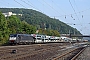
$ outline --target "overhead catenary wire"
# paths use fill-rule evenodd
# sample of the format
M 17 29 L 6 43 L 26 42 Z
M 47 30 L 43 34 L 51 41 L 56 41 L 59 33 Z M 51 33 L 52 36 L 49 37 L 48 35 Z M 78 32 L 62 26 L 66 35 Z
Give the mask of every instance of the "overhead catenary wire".
M 58 15 L 55 17 L 61 17 L 66 16 L 70 16 L 74 17 L 72 15 L 76 14 L 75 13 L 69 13 L 71 14 L 62 15 Z M 90 10 L 90 8 L 87 8 L 87 9 L 77 12 L 76 11 L 77 15 L 79 13 L 85 12 L 89 10 Z M 84 17 L 83 14 L 82 16 Z M 54 14 L 54 16 L 55 16 L 55 15 Z M 51 15 L 51 17 L 52 17 L 52 16 Z
M 44 8 L 45 8 L 44 6 L 45 6 L 45 4 L 48 5 L 46 2 L 42 0 L 44 3 L 41 2 L 40 0 L 36 0 L 39 1 L 43 5 L 43 13 L 44 13 Z M 49 7 L 47 7 L 47 9 L 53 8 L 51 7 L 51 5 Z M 54 9 L 51 10 L 56 12 Z M 49 17 L 52 17 L 52 16 L 49 16 Z M 53 17 L 55 17 L 54 15 Z M 45 4 L 44 3 L 45 3 Z M 50 8 L 49 8 L 50 7 Z
M 74 0 L 75 5 L 78 11 L 79 11 L 78 7 L 77 6 L 76 1 Z
M 57 10 L 53 8 L 54 7 L 49 4 L 47 2 L 42 0 L 44 3 L 41 2 L 40 0 L 36 0 L 39 1 L 40 3 L 45 6 L 45 4 L 47 4 L 49 7 L 52 8 L 52 10 L 54 10 L 56 12 L 57 11 L 57 13 L 60 13 Z M 66 12 L 61 9 L 57 4 L 53 4 L 56 5 L 59 9 L 62 10 L 63 13 L 65 13 L 65 15 L 59 15 L 59 16 L 55 16 L 55 15 L 54 16 L 50 16 L 50 17 L 61 17 L 64 16 L 66 20 L 67 15 L 66 15 Z M 54 3 L 54 1 L 53 0 L 51 0 L 52 1 L 52 3 Z M 46 3 L 44 4 L 44 3 Z M 61 14 L 61 13 L 60 14 Z
M 23 7 L 26 8 L 25 6 L 18 2 L 19 1 L 14 0 L 14 1 Z
M 79 19 L 75 10 L 70 0 L 69 1 L 69 2 L 72 8 L 76 15 L 78 19 L 79 21 Z
M 59 8 L 61 7 L 57 4 L 53 2 L 55 1 L 51 0 L 54 4 L 55 5 L 64 13 L 65 13 L 66 16 L 66 12 L 63 10 L 61 9 L 63 8 Z
M 64 16 L 66 19 L 66 17 L 71 15 L 72 14 L 72 15 L 84 12 L 88 10 L 90 10 L 90 8 L 86 9 L 75 13 L 65 14 L 65 15 L 54 16 L 55 17 L 63 17 Z M 19 2 L 15 0 L 14 1 L 23 7 L 27 9 L 29 8 L 27 8 L 22 4 Z M 33 8 L 37 9 L 34 7 L 33 7 Z M 39 8 L 38 10 L 40 11 Z M 83 19 L 83 14 L 82 17 Z M 51 15 L 50 17 L 52 17 Z M 30 1 L 29 0 L 29 2 L 30 2 Z M 43 3 L 42 2 L 42 4 L 43 4 Z
M 84 19 L 81 19 L 83 21 L 85 19 L 84 17 L 86 17 L 85 15 L 83 15 L 83 12 L 87 12 L 88 10 L 90 10 L 89 6 L 87 9 L 85 8 L 85 10 L 80 10 L 78 9 L 79 6 L 76 4 L 75 0 L 73 0 L 78 10 L 78 11 L 75 9 L 74 5 L 72 4 L 72 0 L 70 1 L 72 5 L 74 13 L 70 12 L 70 14 L 64 14 L 62 15 L 62 14 L 61 15 L 57 15 L 57 16 L 54 15 L 53 17 L 57 18 L 56 17 L 64 17 L 65 19 L 68 19 L 68 15 L 71 18 L 76 20 L 75 17 L 77 18 L 78 17 L 80 21 L 80 17 Z M 38 0 L 41 1 L 41 3 L 43 4 L 43 8 L 44 8 L 43 11 L 44 11 L 45 8 L 44 8 L 44 6 L 46 6 L 47 5 L 50 7 L 51 6 L 52 9 L 51 11 L 52 12 L 53 9 L 55 12 L 57 12 L 58 14 L 60 14 L 60 11 L 55 9 L 56 8 L 47 2 L 47 0 L 45 0 L 45 2 L 43 3 L 43 0 Z M 23 0 L 26 1 L 24 2 L 25 4 L 29 5 L 30 7 L 33 7 L 35 9 L 39 11 L 41 11 L 38 9 L 38 6 L 34 5 L 34 3 L 33 4 L 31 0 Z M 10 7 L 10 5 L 14 5 L 9 2 L 6 3 L 5 0 L 1 0 L 2 3 L 0 3 L 4 5 L 5 4 L 6 5 L 6 7 Z M 28 9 L 28 7 L 22 4 L 22 1 L 19 1 L 19 0 L 14 0 L 14 1 L 23 7 L 25 8 Z M 56 7 L 59 7 L 59 6 L 57 6 L 57 4 L 54 4 L 55 3 L 54 0 L 52 0 L 53 5 L 56 5 Z M 78 24 L 73 23 L 71 25 L 78 25 Z M 82 28 L 84 25 L 82 23 L 79 22 L 80 24 L 82 24 Z M 90 24 L 90 23 L 84 23 L 86 25 L 86 24 Z M 80 16 L 78 15 L 81 14 Z M 48 4 L 46 4 L 46 3 L 48 3 Z M 77 15 L 76 17 L 75 15 Z M 49 17 L 51 17 L 50 15 Z M 53 13 L 55 13 L 53 12 Z M 3 2 L 2 1 L 3 1 Z M 4 3 L 5 2 L 5 3 Z M 26 3 L 25 2 L 26 2 Z M 45 3 L 46 2 L 46 3 Z M 48 5 L 49 4 L 49 5 Z M 30 6 L 31 5 L 31 6 Z M 50 6 L 49 6 L 50 5 Z M 17 6 L 16 6 L 17 7 Z M 55 10 L 54 9 L 55 9 Z M 75 10 L 75 11 L 74 11 Z M 64 13 L 64 12 L 63 12 Z M 71 21 L 70 21 L 71 22 Z
M 27 8 L 24 5 L 16 1 L 16 0 L 13 0 L 25 8 Z M 88 9 L 85 9 L 84 11 L 81 11 L 82 12 L 86 11 L 86 10 L 88 10 Z M 64 15 L 66 19 L 67 15 Z M 60 17 L 60 16 L 56 16 L 56 17 Z M 77 12 L 77 13 L 80 13 L 80 12 Z M 82 15 L 82 18 L 83 18 L 83 15 Z M 30 1 L 29 1 L 30 2 Z M 90 8 L 89 9 L 90 9 Z M 73 14 L 72 15 L 73 15 Z M 55 17 L 55 16 L 54 17 Z
M 71 15 L 71 14 L 74 15 L 75 13 L 71 13 L 69 14 L 67 14 L 55 16 L 53 17 L 66 17 Z M 87 9 L 77 12 L 76 12 L 76 14 L 88 11 L 89 9 L 90 11 L 90 8 L 87 8 Z M 26 6 L 25 6 L 21 3 L 17 1 L 19 0 L 13 0 L 23 7 L 26 8 Z M 85 15 L 80 16 L 83 18 L 84 16 Z M 40 11 L 39 8 L 38 10 Z M 9 2 L 8 4 L 10 4 Z M 4 1 L 5 0 L 3 0 L 3 1 Z M 25 1 L 26 1 L 27 0 L 25 0 Z M 53 2 L 54 2 L 54 1 L 53 0 Z M 55 3 L 55 5 L 56 5 L 56 4 Z M 7 6 L 7 5 L 6 4 L 6 6 Z M 28 9 L 28 8 L 27 7 L 27 9 Z
M 75 0 L 74 1 L 75 5 L 78 11 L 79 11 L 78 7 Z M 83 19 L 83 15 L 80 13 L 82 16 L 81 16 Z
M 21 0 L 21 1 L 30 6 L 36 9 L 37 10 L 41 11 L 42 13 L 42 11 L 35 7 L 29 4 L 25 1 Z M 15 0 L 14 1 L 23 7 L 27 9 L 29 9 L 17 1 Z M 29 0 L 28 2 L 30 2 Z
M 70 15 L 73 15 L 76 14 L 77 15 L 79 13 L 85 12 L 87 11 L 90 10 L 90 8 L 87 8 L 88 9 L 82 10 L 82 11 L 74 12 L 75 13 L 65 14 L 65 15 L 60 15 L 55 17 L 71 16 Z M 81 16 L 83 18 L 84 16 L 83 15 Z M 74 11 L 76 11 L 74 10 Z M 74 1 L 75 2 L 75 1 Z M 76 4 L 76 3 L 75 4 Z M 77 6 L 77 5 L 76 5 Z M 78 18 L 78 17 L 77 18 Z
M 21 1 L 30 6 L 37 10 L 43 12 L 41 10 L 36 7 L 28 0 L 26 0 L 30 3 L 25 2 L 27 1 L 25 0 L 26 1 L 22 0 Z M 33 5 L 28 4 L 31 3 Z
M 43 14 L 44 12 L 44 6 L 45 6 L 41 1 L 37 0 L 39 2 L 43 5 Z
M 50 7 L 58 13 L 62 15 L 60 12 L 55 9 L 49 4 L 44 0 L 42 1 L 44 2 Z
M 81 28 L 85 26 L 85 24 L 90 24 L 88 23 L 84 23 L 84 26 L 80 21 L 81 27 Z M 78 7 L 75 0 L 74 1 L 75 5 L 78 11 L 79 11 Z M 82 13 L 78 13 L 82 16 L 80 17 L 83 18 L 83 17 Z M 82 18 L 81 20 L 83 20 Z
M 39 11 L 42 11 L 38 9 L 36 6 L 34 6 L 34 4 L 32 3 L 29 0 L 27 0 L 27 2 L 29 2 L 29 3 L 25 3 L 33 7 L 33 8 L 38 9 Z M 30 5 L 30 3 L 33 5 Z M 26 0 L 25 0 L 26 1 Z
M 63 8 L 60 8 L 56 3 L 55 4 L 53 0 L 51 0 L 52 2 L 52 4 L 53 2 L 55 6 L 56 5 L 65 15 L 65 20 L 66 18 L 66 12 L 61 9 Z

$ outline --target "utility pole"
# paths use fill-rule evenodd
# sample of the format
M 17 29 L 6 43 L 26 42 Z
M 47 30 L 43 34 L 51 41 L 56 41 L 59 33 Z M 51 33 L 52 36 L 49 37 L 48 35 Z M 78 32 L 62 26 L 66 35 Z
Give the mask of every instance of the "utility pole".
M 69 36 L 70 34 L 70 29 L 69 31 Z
M 69 29 L 69 36 L 71 39 L 71 31 Z
M 71 39 L 71 32 L 69 36 Z

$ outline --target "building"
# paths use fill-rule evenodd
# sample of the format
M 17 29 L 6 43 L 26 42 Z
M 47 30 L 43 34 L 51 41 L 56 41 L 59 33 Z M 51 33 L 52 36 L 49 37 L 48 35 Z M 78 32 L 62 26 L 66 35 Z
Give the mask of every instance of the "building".
M 8 13 L 1 13 L 4 14 L 5 18 L 6 17 L 13 15 L 18 15 L 22 16 L 22 14 L 18 14 L 10 12 L 6 12 Z

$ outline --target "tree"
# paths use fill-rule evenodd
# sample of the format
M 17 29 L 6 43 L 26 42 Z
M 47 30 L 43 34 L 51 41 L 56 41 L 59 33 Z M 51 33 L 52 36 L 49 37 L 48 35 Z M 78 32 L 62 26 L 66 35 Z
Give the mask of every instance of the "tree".
M 42 34 L 52 36 L 60 36 L 60 33 L 56 30 L 46 29 L 48 30 L 43 29 L 39 29 L 39 32 L 37 33 Z
M 36 32 L 36 28 L 33 26 L 24 21 L 22 21 L 22 33 L 24 33 L 31 34 Z
M 21 33 L 22 32 L 21 27 L 21 20 L 15 16 L 10 16 L 8 22 L 8 26 L 10 29 L 11 33 Z
M 7 22 L 4 15 L 0 12 L 0 40 L 2 43 L 6 42 L 4 41 L 8 39 L 8 33 L 9 31 L 7 27 Z

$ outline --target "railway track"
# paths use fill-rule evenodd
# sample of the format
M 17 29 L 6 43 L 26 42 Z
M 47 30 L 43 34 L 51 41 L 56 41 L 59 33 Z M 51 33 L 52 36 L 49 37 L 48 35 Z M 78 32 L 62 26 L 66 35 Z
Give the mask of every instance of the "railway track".
M 74 60 L 84 51 L 86 47 L 81 47 L 74 49 L 61 55 L 54 58 L 51 60 Z
M 62 44 L 58 43 L 60 44 L 39 44 L 35 45 L 21 46 L 12 47 L 6 48 L 0 48 L 0 60 L 57 60 L 61 59 L 59 60 L 66 59 L 67 60 L 67 58 L 71 59 L 70 56 L 72 56 L 73 54 L 73 57 L 76 53 L 77 52 L 81 50 L 82 49 L 84 48 L 74 48 L 74 45 L 72 48 L 72 45 L 66 44 Z M 16 53 L 12 53 L 12 49 L 13 50 L 16 49 Z M 74 50 L 75 52 L 73 52 Z M 71 55 L 69 56 L 67 55 Z M 74 53 L 71 53 L 72 52 Z M 63 54 L 64 53 L 66 54 Z
M 38 55 L 40 56 L 41 55 L 41 59 L 43 59 L 44 55 L 48 57 L 48 55 L 44 53 L 48 52 L 46 53 L 50 54 L 54 54 L 53 51 L 56 51 L 60 49 L 64 49 L 59 47 L 59 48 L 57 47 L 62 45 L 58 44 L 53 44 L 55 45 L 49 44 L 51 45 L 42 45 L 44 46 L 40 45 L 33 45 L 26 47 L 17 47 L 19 48 L 15 47 L 13 48 L 9 47 L 11 48 L 5 48 L 7 49 L 3 48 L 0 53 L 1 57 L 0 55 L 0 60 L 24 60 L 28 58 L 29 60 L 31 58 L 32 60 L 32 57 L 36 56 L 34 55 Z M 18 50 L 17 51 L 17 52 L 13 54 L 13 53 L 10 52 L 14 49 Z M 38 59 L 40 59 L 39 57 Z M 3 49 L 4 49 L 4 50 L 3 51 Z M 51 53 L 51 51 L 52 51 L 52 52 Z M 3 55 L 2 56 L 2 54 L 3 54 Z M 39 55 L 39 54 L 40 54 L 40 55 Z

